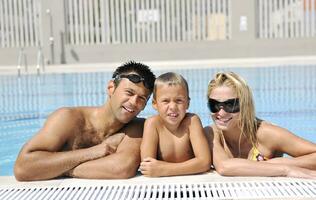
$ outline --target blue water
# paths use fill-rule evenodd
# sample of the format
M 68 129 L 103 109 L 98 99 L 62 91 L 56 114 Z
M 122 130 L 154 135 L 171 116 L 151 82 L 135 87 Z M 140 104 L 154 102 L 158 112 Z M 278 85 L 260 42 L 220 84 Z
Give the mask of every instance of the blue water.
M 54 110 L 63 106 L 93 106 L 103 104 L 106 100 L 106 85 L 112 74 L 108 72 L 92 73 L 54 74 L 46 74 L 39 77 L 35 75 L 22 76 L 21 79 L 14 75 L 10 76 L 0 76 L 0 93 L 1 97 L 0 108 L 0 175 L 13 175 L 13 166 L 17 155 L 23 144 L 33 136 L 43 124 L 48 115 Z M 239 74 L 245 78 L 253 90 L 256 106 L 257 116 L 286 128 L 303 138 L 316 142 L 316 65 L 312 66 L 286 66 L 264 67 L 239 67 L 227 68 L 223 67 L 203 69 L 195 68 L 191 69 L 171 70 L 182 74 L 187 80 L 189 85 L 191 101 L 189 111 L 197 113 L 201 117 L 203 125 L 205 126 L 211 123 L 208 110 L 206 104 L 206 94 L 208 82 L 217 71 L 233 71 Z M 151 106 L 151 100 L 149 100 L 147 107 L 140 115 L 144 117 L 154 114 L 155 112 Z M 166 70 L 155 71 L 156 76 L 167 71 Z

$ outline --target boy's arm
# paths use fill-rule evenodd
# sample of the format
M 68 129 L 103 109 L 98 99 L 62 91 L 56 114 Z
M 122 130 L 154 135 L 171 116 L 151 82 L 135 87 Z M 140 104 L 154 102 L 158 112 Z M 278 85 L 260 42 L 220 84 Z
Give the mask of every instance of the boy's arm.
M 191 143 L 195 157 L 189 160 L 179 163 L 173 163 L 169 162 L 161 161 L 151 158 L 147 158 L 142 162 L 141 167 L 145 171 L 145 175 L 150 176 L 170 176 L 177 175 L 194 174 L 204 172 L 210 169 L 211 163 L 211 156 L 208 143 L 203 130 L 201 122 L 198 116 L 193 115 L 190 122 L 191 124 L 189 127 Z
M 144 126 L 143 137 L 141 145 L 141 158 L 142 162 L 145 158 L 151 157 L 152 158 L 156 158 L 157 156 L 157 151 L 158 147 L 159 139 L 155 124 L 157 118 L 153 117 L 146 119 Z

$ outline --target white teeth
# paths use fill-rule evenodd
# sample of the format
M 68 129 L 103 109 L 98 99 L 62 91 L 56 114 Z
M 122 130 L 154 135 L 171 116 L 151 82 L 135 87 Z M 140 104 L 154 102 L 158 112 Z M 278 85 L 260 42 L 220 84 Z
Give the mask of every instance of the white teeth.
M 135 111 L 134 110 L 124 107 L 127 111 L 131 113 Z
M 222 119 L 217 119 L 220 121 L 225 123 L 232 119 L 232 118 L 225 119 L 221 118 Z
M 171 114 L 167 114 L 172 117 L 176 117 L 178 115 L 175 113 L 169 113 Z

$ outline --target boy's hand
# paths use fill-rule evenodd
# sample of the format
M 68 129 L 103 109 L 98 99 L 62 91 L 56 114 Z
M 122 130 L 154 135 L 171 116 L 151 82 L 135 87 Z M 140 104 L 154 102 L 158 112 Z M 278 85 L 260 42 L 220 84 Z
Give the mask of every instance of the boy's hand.
M 163 162 L 150 157 L 146 157 L 141 163 L 140 166 L 140 170 L 141 172 L 144 176 L 155 177 L 163 176 L 163 171 L 164 173 L 163 166 Z

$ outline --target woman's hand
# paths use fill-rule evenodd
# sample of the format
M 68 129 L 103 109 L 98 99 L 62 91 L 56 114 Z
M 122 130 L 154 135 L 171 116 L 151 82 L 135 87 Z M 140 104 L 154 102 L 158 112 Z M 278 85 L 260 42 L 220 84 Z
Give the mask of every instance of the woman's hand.
M 311 170 L 299 167 L 292 166 L 288 166 L 287 171 L 287 172 L 286 176 L 288 177 L 301 178 L 312 179 L 316 179 L 316 172 L 315 170 Z

